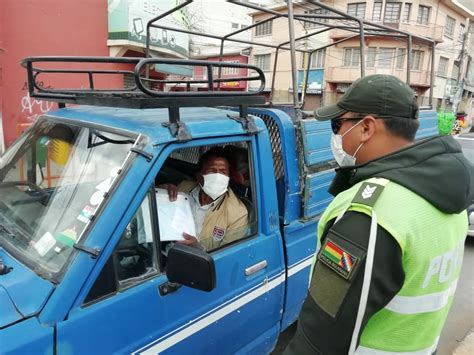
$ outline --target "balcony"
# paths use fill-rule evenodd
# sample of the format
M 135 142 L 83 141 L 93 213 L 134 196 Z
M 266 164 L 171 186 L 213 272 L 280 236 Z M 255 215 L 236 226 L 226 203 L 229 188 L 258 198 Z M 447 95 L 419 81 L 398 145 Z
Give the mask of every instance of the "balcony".
M 328 67 L 326 70 L 326 82 L 335 83 L 351 83 L 361 76 L 360 69 L 359 67 Z M 430 71 L 426 70 L 411 70 L 410 85 L 415 86 L 426 87 L 430 87 Z M 394 69 L 372 68 L 366 68 L 366 75 L 377 74 L 386 74 L 395 76 L 405 82 L 406 80 L 406 69 Z
M 427 37 L 439 43 L 443 41 L 443 27 L 439 25 L 431 24 L 425 25 L 419 24 L 415 21 L 403 21 L 405 22 L 392 23 L 388 23 L 380 22 L 380 24 L 390 27 L 419 36 Z M 336 40 L 350 36 L 354 35 L 356 33 L 340 29 L 335 29 L 330 31 L 330 39 Z

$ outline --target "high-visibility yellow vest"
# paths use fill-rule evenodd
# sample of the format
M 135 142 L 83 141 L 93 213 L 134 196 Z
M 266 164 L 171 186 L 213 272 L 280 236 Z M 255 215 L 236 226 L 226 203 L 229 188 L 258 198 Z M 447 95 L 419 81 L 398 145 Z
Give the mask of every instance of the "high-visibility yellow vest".
M 323 215 L 318 225 L 318 238 L 320 239 L 328 221 L 342 215 L 346 210 L 358 211 L 376 218 L 377 223 L 391 234 L 397 240 L 402 252 L 402 262 L 405 275 L 405 281 L 400 291 L 384 308 L 372 316 L 362 331 L 359 345 L 355 354 L 382 354 L 403 353 L 430 354 L 436 350 L 438 340 L 451 305 L 461 268 L 465 241 L 468 226 L 466 210 L 458 214 L 447 214 L 440 211 L 420 196 L 402 186 L 384 179 L 371 179 L 360 183 L 341 193 L 335 198 Z M 373 206 L 364 204 L 360 195 L 365 191 L 368 196 L 374 187 L 383 187 Z

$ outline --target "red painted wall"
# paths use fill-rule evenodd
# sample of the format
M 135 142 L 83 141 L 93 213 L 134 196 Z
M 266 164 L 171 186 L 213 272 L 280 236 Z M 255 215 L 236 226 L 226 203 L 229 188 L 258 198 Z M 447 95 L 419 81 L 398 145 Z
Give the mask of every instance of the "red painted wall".
M 2 104 L 2 114 L 5 142 L 8 147 L 18 135 L 19 124 L 28 124 L 34 121 L 41 113 L 57 107 L 55 103 L 35 100 L 29 97 L 26 87 L 26 70 L 20 66 L 21 59 L 30 56 L 60 55 L 79 56 L 109 56 L 109 51 L 107 45 L 108 27 L 107 16 L 107 0 L 0 0 L 0 63 L 2 83 L 0 78 L 0 104 Z M 56 78 L 46 84 L 56 86 L 61 82 L 63 86 L 76 85 L 82 85 L 83 78 Z

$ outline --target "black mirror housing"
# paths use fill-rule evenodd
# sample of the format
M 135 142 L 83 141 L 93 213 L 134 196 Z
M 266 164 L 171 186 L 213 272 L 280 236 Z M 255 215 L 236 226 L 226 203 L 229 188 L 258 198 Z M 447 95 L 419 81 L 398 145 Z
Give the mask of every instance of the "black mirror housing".
M 168 257 L 166 269 L 166 273 L 169 281 L 174 283 L 178 283 L 193 288 L 209 292 L 213 290 L 216 286 L 216 272 L 213 258 L 207 253 L 197 248 L 176 243 L 168 252 Z

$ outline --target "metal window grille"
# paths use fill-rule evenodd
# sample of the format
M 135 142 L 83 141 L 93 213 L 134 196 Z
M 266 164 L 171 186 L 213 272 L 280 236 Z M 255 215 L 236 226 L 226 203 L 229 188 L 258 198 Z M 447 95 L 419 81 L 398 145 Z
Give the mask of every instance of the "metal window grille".
M 311 57 L 310 68 L 323 68 L 325 64 L 325 59 L 326 51 L 324 48 L 313 53 Z
M 359 66 L 360 60 L 360 49 L 357 47 L 351 47 L 349 48 L 344 48 L 344 66 Z
M 424 54 L 423 51 L 419 50 L 413 50 L 412 52 L 412 56 L 411 69 L 414 70 L 420 70 L 422 66 L 423 62 L 423 58 Z
M 402 16 L 402 21 L 405 22 L 409 22 L 410 19 L 411 9 L 412 4 L 410 3 L 405 3 L 404 6 L 404 8 Z
M 392 60 L 394 56 L 395 52 L 395 48 L 379 48 L 379 49 L 377 57 L 377 67 L 379 68 L 383 68 L 387 69 L 392 67 Z
M 367 53 L 366 58 L 367 58 L 366 63 L 366 67 L 371 68 L 375 67 L 376 52 L 377 48 L 375 47 L 370 47 L 367 49 Z
M 318 15 L 322 14 L 327 15 L 331 13 L 326 9 L 318 8 L 319 9 L 314 9 L 306 11 L 305 10 L 305 14 L 314 14 Z M 320 27 L 323 25 L 320 25 L 312 23 L 304 22 L 304 27 L 307 29 Z M 310 20 L 312 20 L 325 23 L 328 23 L 329 19 L 314 18 Z
M 440 57 L 437 74 L 440 76 L 446 76 L 447 72 L 448 62 L 449 64 L 449 59 L 444 57 Z
M 255 65 L 263 70 L 269 70 L 270 68 L 271 54 L 263 54 L 261 55 L 255 55 L 254 60 L 255 58 Z
M 429 19 L 431 7 L 420 5 L 419 6 L 417 19 L 417 23 L 420 24 L 427 25 L 429 21 Z
M 380 21 L 381 19 L 382 7 L 382 3 L 381 1 L 377 1 L 375 2 L 374 3 L 372 17 L 372 21 Z
M 272 21 L 269 21 L 255 27 L 255 36 L 262 36 L 271 35 L 272 33 Z
M 402 69 L 404 66 L 406 54 L 406 49 L 404 48 L 399 48 L 397 49 L 396 68 L 398 69 Z
M 401 3 L 393 3 L 388 2 L 385 6 L 384 21 L 386 23 L 398 23 L 400 18 L 401 4 Z
M 464 35 L 465 31 L 465 26 L 464 24 L 460 24 L 460 30 L 459 34 L 458 41 L 462 42 L 463 40 Z
M 222 76 L 235 75 L 239 74 L 240 70 L 240 68 L 230 67 L 223 67 L 221 70 L 221 74 Z M 219 73 L 219 69 L 218 67 L 214 67 L 213 70 L 213 76 L 216 77 L 217 77 Z M 240 63 L 239 60 L 229 60 L 231 61 L 226 61 L 223 63 L 234 63 L 238 64 Z M 208 68 L 203 68 L 206 69 Z
M 360 18 L 365 18 L 366 4 L 365 2 L 360 2 L 362 3 L 356 3 L 348 4 L 347 7 L 347 13 L 352 16 Z
M 456 20 L 453 18 L 449 16 L 446 16 L 446 23 L 444 29 L 444 35 L 451 38 L 453 37 L 454 33 L 455 24 Z

